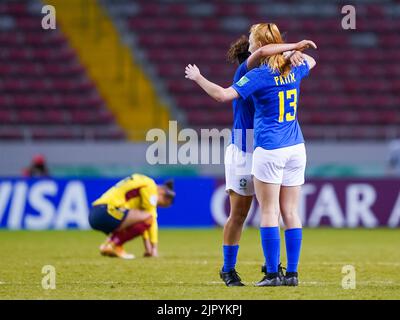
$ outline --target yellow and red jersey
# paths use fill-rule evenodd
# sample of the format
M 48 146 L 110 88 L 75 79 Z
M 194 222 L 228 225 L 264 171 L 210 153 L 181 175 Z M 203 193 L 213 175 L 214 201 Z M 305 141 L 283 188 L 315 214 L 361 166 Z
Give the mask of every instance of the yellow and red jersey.
M 149 239 L 153 243 L 157 243 L 158 241 L 157 206 L 158 196 L 157 186 L 154 180 L 146 176 L 139 174 L 134 174 L 120 181 L 114 186 L 108 190 L 98 199 L 93 202 L 93 205 L 108 205 L 108 213 L 117 219 L 122 220 L 123 213 L 117 209 L 136 209 L 145 211 L 151 214 L 153 218 L 152 226 L 143 234 L 144 239 Z

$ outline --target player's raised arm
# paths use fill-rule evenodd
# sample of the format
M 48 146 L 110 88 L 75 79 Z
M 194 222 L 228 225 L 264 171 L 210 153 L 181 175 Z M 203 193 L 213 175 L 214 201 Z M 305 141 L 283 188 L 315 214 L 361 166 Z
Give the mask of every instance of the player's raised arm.
M 206 93 L 214 99 L 219 102 L 228 102 L 233 100 L 239 97 L 238 93 L 231 87 L 227 88 L 224 88 L 208 80 L 203 76 L 201 74 L 199 68 L 195 65 L 189 65 L 185 68 L 185 78 L 195 81 Z
M 250 70 L 258 66 L 259 66 L 261 60 L 267 57 L 286 52 L 304 51 L 305 49 L 312 48 L 316 49 L 317 47 L 313 41 L 309 40 L 303 40 L 296 43 L 292 43 L 270 44 L 263 46 L 258 49 L 253 53 L 250 56 L 247 60 L 247 66 L 248 70 Z

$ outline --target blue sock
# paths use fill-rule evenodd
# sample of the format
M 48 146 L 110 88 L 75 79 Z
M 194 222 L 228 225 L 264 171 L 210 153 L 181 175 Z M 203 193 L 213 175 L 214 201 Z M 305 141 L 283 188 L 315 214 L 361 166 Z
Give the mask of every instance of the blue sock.
M 232 270 L 235 268 L 239 246 L 240 245 L 223 245 L 223 251 L 224 259 L 223 272 L 227 272 Z
M 301 247 L 302 237 L 302 229 L 300 228 L 296 228 L 294 229 L 289 229 L 285 231 L 285 237 L 287 257 L 287 272 L 297 272 L 297 269 L 299 261 Z
M 280 255 L 280 236 L 279 227 L 261 227 L 260 230 L 262 247 L 263 249 L 265 259 L 265 263 L 267 267 L 267 273 L 274 273 L 278 272 L 278 267 Z

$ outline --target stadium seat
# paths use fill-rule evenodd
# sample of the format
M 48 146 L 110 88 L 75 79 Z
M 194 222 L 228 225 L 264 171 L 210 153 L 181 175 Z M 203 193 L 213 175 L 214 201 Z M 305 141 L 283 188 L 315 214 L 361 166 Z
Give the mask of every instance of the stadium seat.
M 11 141 L 18 140 L 22 140 L 25 138 L 23 130 L 19 128 L 11 128 L 7 127 L 9 128 L 0 128 L 0 140 L 8 140 L 6 141 L 13 140 Z
M 98 140 L 107 139 L 120 140 L 126 138 L 121 130 L 117 128 L 114 119 L 93 83 L 88 77 L 84 68 L 61 30 L 42 32 L 40 25 L 41 11 L 34 13 L 30 6 L 36 4 L 40 9 L 41 3 L 36 0 L 29 1 L 17 0 L 3 0 L 0 4 L 0 14 L 2 18 L 7 18 L 10 23 L 5 27 L 0 27 L 0 140 L 19 140 L 23 139 L 54 140 L 77 140 L 90 138 Z M 94 134 L 93 125 L 103 125 L 103 134 Z M 92 130 L 93 134 L 84 134 Z
M 311 139 L 357 139 L 361 138 L 376 139 L 384 139 L 398 122 L 392 111 L 399 107 L 400 100 L 394 98 L 400 87 L 400 67 L 389 61 L 397 61 L 400 57 L 400 44 L 397 31 L 400 27 L 400 22 L 387 16 L 393 2 L 389 1 L 382 5 L 366 4 L 365 9 L 357 12 L 357 30 L 377 40 L 378 47 L 370 46 L 364 41 L 356 41 L 354 32 L 342 30 L 335 13 L 340 11 L 340 0 L 335 0 L 326 5 L 323 18 L 313 7 L 313 3 L 304 1 L 296 2 L 300 10 L 281 10 L 288 4 L 294 5 L 293 1 L 268 2 L 251 0 L 222 2 L 216 0 L 210 1 L 200 7 L 198 2 L 184 2 L 177 0 L 162 1 L 128 0 L 115 1 L 104 0 L 110 10 L 122 4 L 130 5 L 134 2 L 138 9 L 128 15 L 121 10 L 114 10 L 116 22 L 126 22 L 130 33 L 136 36 L 137 44 L 146 55 L 148 62 L 154 65 L 157 74 L 179 109 L 187 115 L 188 125 L 195 127 L 214 122 L 215 127 L 223 123 L 230 126 L 226 113 L 232 112 L 230 106 L 218 106 L 201 91 L 183 77 L 184 65 L 195 62 L 210 79 L 224 85 L 230 85 L 234 70 L 226 61 L 225 54 L 230 44 L 241 34 L 248 34 L 249 24 L 269 19 L 277 22 L 283 32 L 287 31 L 286 39 L 291 42 L 307 38 L 315 40 L 319 48 L 311 54 L 317 57 L 318 64 L 309 79 L 302 84 L 302 94 L 299 104 L 300 112 L 299 117 L 306 125 L 305 134 Z M 321 123 L 329 126 L 324 129 L 312 129 L 313 124 L 318 127 Z M 346 125 L 357 130 L 342 130 L 341 124 Z M 226 108 L 225 113 L 214 112 L 215 108 Z

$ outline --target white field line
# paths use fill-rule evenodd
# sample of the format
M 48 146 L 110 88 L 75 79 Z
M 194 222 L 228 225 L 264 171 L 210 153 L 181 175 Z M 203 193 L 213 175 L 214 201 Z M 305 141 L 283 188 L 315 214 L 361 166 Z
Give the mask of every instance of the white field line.
M 341 282 L 339 281 L 299 281 L 299 285 L 312 286 L 320 286 L 333 285 L 337 285 L 339 289 L 340 287 L 341 289 Z M 393 281 L 358 281 L 357 280 L 356 285 L 390 285 L 397 284 Z M 217 284 L 219 285 L 223 282 L 219 281 L 211 281 L 205 283 L 214 285 Z M 244 282 L 245 284 L 250 285 L 253 283 Z M 400 286 L 400 282 L 396 285 Z
M 63 282 L 65 281 L 56 283 L 63 286 L 68 285 L 92 285 L 90 284 L 99 285 L 114 285 L 117 287 L 121 286 L 121 284 L 125 286 L 128 285 L 142 285 L 145 283 L 138 281 L 77 281 L 69 281 Z M 158 282 L 158 285 L 183 285 L 181 286 L 190 285 L 216 285 L 220 286 L 224 283 L 221 281 L 193 282 L 188 283 L 182 281 L 164 282 Z M 299 281 L 299 286 L 326 286 L 337 285 L 338 288 L 341 288 L 341 281 Z M 395 285 L 400 287 L 400 283 L 388 280 L 389 281 L 357 281 L 357 286 L 380 285 Z M 33 283 L 17 281 L 12 281 L 10 282 L 1 282 L 0 284 L 5 285 L 17 285 L 28 286 L 33 284 L 36 285 L 37 283 Z M 244 281 L 245 285 L 251 286 L 256 283 L 248 282 Z
M 122 281 L 124 282 L 118 281 L 66 281 L 68 282 L 61 281 L 63 282 L 59 281 L 58 280 L 57 285 L 88 285 L 92 284 L 97 285 L 111 285 L 120 286 L 121 284 L 126 285 L 141 285 L 145 284 L 144 282 L 136 281 Z M 13 285 L 23 285 L 25 286 L 34 284 L 35 286 L 37 283 L 33 283 L 17 281 L 12 281 L 6 283 L 4 282 L 0 284 Z M 184 286 L 185 282 L 179 281 L 175 281 L 173 282 L 157 282 L 157 284 L 164 285 L 179 284 Z M 38 286 L 40 286 L 39 283 Z
M 300 264 L 307 265 L 341 265 L 341 266 L 349 264 L 383 265 L 384 266 L 400 266 L 400 262 L 384 262 L 362 261 L 352 261 L 334 261 L 330 262 L 324 261 L 310 261 L 312 262 L 306 261 L 300 261 Z M 207 264 L 214 263 L 214 261 L 204 260 L 189 260 L 191 261 L 185 260 L 166 260 L 168 259 L 162 261 L 162 263 L 173 264 L 177 264 L 181 263 L 186 264 Z M 239 257 L 237 264 L 248 265 L 258 265 L 264 261 L 261 259 L 257 261 L 253 260 L 249 260 L 241 261 Z
M 380 261 L 382 262 L 368 261 L 354 261 L 350 260 L 346 261 L 334 261 L 330 262 L 326 261 L 302 261 L 301 259 L 300 264 L 304 266 L 309 265 L 332 266 L 336 265 L 341 266 L 352 264 L 353 265 L 370 265 L 389 266 L 400 267 L 400 261 L 392 262 L 388 262 Z M 179 260 L 166 258 L 161 258 L 159 263 L 166 264 L 173 264 L 180 265 L 178 264 L 193 265 L 205 265 L 217 263 L 215 259 L 211 260 L 189 260 L 183 259 Z M 260 265 L 263 263 L 263 259 L 257 260 L 243 260 L 243 261 L 239 258 L 237 262 L 237 266 L 244 265 Z M 101 266 L 105 264 L 101 261 L 92 261 L 88 264 L 95 266 Z M 70 261 L 66 261 L 62 263 L 65 265 L 73 265 L 82 264 L 81 261 L 74 262 Z M 143 261 L 143 259 L 132 259 L 131 261 L 127 261 L 127 263 L 135 263 L 135 261 Z M 222 257 L 220 259 L 222 264 Z
M 361 261 L 357 261 L 359 262 L 351 261 L 344 261 L 342 262 L 305 262 L 302 264 L 311 264 L 330 265 L 340 265 L 353 264 L 368 265 L 372 265 L 391 266 L 400 266 L 400 262 L 381 262 Z

